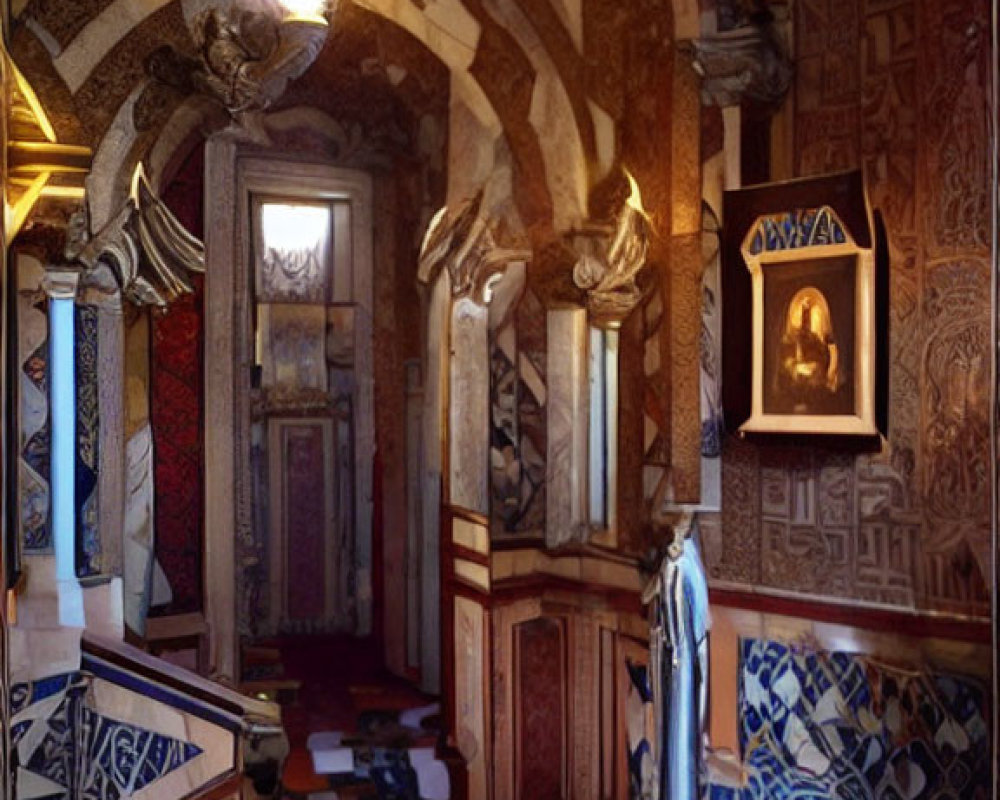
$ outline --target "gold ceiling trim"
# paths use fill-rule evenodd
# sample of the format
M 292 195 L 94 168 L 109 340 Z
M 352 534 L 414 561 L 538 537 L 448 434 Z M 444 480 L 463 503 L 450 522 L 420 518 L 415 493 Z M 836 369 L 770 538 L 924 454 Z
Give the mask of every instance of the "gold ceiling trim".
M 12 98 L 12 91 L 8 89 L 6 113 L 8 121 L 16 115 L 33 120 L 43 140 L 11 140 L 7 142 L 6 200 L 4 212 L 6 239 L 10 242 L 23 227 L 37 203 L 42 197 L 79 202 L 84 196 L 84 180 L 91 168 L 93 153 L 90 147 L 59 143 L 55 130 L 34 90 L 10 58 L 4 55 L 8 72 L 13 76 L 17 89 L 17 98 Z M 56 176 L 60 176 L 60 185 L 49 186 L 49 182 Z

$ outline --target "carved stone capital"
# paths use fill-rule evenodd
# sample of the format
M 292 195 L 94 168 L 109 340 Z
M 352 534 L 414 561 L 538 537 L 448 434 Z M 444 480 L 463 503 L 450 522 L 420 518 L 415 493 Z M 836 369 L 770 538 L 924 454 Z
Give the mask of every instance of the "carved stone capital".
M 421 250 L 419 273 L 422 280 L 430 284 L 441 269 L 448 269 L 454 299 L 468 298 L 480 305 L 487 305 L 492 298 L 492 287 L 511 263 L 530 261 L 531 249 L 515 235 L 502 233 L 500 224 L 481 215 L 483 189 L 472 200 L 462 205 L 453 214 L 447 207 L 440 209 L 431 222 Z M 504 239 L 515 240 L 508 243 Z
M 81 269 L 66 265 L 47 267 L 41 288 L 50 299 L 67 299 L 72 300 L 76 298 Z
M 636 308 L 644 293 L 636 281 L 646 262 L 650 226 L 634 181 L 630 180 L 633 194 L 623 204 L 613 224 L 589 223 L 569 235 L 569 243 L 578 256 L 573 271 L 573 279 L 576 286 L 586 292 L 588 312 L 595 323 L 607 327 L 616 327 Z

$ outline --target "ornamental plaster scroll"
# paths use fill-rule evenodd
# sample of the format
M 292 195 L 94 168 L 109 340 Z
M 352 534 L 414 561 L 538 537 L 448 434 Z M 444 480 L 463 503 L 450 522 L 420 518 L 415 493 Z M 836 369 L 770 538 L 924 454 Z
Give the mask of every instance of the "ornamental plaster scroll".
M 115 216 L 95 235 L 90 234 L 85 210 L 77 213 L 71 220 L 65 255 L 70 261 L 78 263 L 90 274 L 99 273 L 101 265 L 110 266 L 118 283 L 123 297 L 138 305 L 165 307 L 180 295 L 194 292 L 190 273 L 204 273 L 204 245 L 186 230 L 152 190 L 140 163 L 134 172 L 129 197 Z
M 199 12 L 190 23 L 191 33 L 197 48 L 197 58 L 191 58 L 166 45 L 153 52 L 146 61 L 146 68 L 151 77 L 186 94 L 198 93 L 212 98 L 224 107 L 236 125 L 250 140 L 263 144 L 270 143 L 262 121 L 263 112 L 280 98 L 289 82 L 302 75 L 317 58 L 327 38 L 330 25 L 323 19 L 282 17 L 278 8 L 256 11 L 233 7 L 226 11 L 214 8 Z M 330 14 L 335 13 L 339 0 L 330 0 Z
M 453 299 L 468 298 L 482 307 L 491 302 L 494 284 L 501 279 L 509 263 L 530 261 L 531 252 L 521 237 L 510 232 L 500 221 L 483 215 L 482 210 L 484 190 L 480 189 L 472 199 L 462 204 L 453 212 L 446 206 L 439 210 L 431 220 L 421 248 L 418 272 L 421 281 L 431 285 L 441 269 L 448 269 Z M 513 240 L 509 247 L 501 242 Z
M 761 9 L 742 20 L 738 27 L 691 40 L 688 45 L 694 69 L 702 78 L 702 101 L 704 105 L 730 106 L 739 104 L 745 99 L 754 100 L 775 108 L 781 105 L 791 85 L 794 69 L 786 44 L 766 3 L 760 3 Z
M 631 191 L 611 225 L 589 225 L 570 234 L 570 243 L 578 255 L 573 270 L 573 279 L 576 286 L 586 291 L 588 311 L 595 324 L 616 328 L 639 303 L 645 294 L 636 280 L 646 264 L 651 227 L 648 215 L 642 205 L 641 196 L 634 178 L 626 172 Z

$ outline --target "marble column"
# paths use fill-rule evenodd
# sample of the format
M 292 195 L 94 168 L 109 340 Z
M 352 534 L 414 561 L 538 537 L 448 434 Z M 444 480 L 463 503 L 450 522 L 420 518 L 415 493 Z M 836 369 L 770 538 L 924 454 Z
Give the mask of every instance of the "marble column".
M 447 271 L 443 270 L 430 289 L 427 316 L 426 372 L 424 376 L 423 459 L 420 626 L 421 650 L 420 657 L 421 689 L 434 694 L 440 691 L 441 667 L 440 523 L 443 458 L 443 410 L 446 406 L 447 353 L 450 306 L 450 283 Z
M 489 372 L 488 309 L 466 296 L 453 302 L 451 318 L 450 387 L 449 419 L 450 423 L 449 502 L 453 506 L 485 514 L 489 512 L 488 488 L 489 474 Z
M 588 477 L 589 395 L 587 353 L 588 347 L 587 309 L 571 307 L 549 310 L 547 317 L 547 332 L 549 347 L 547 422 L 548 426 L 546 532 L 546 546 L 555 547 L 570 541 L 586 539 L 585 532 L 588 526 Z
M 82 593 L 75 569 L 75 482 L 76 436 L 74 303 L 79 281 L 79 272 L 48 270 L 43 286 L 49 299 L 50 398 L 52 437 L 51 464 L 51 515 L 60 625 L 70 627 L 84 627 L 85 619 Z

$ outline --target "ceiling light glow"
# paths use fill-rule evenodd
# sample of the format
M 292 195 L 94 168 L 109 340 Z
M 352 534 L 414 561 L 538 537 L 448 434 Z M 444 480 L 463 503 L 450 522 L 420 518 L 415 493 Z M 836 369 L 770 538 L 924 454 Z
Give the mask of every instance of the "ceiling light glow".
M 261 207 L 261 221 L 264 243 L 267 248 L 282 251 L 311 250 L 324 240 L 329 231 L 329 208 L 325 206 L 298 204 L 264 203 Z
M 327 21 L 324 15 L 327 9 L 327 0 L 280 0 L 281 4 L 289 13 L 285 21 L 300 21 L 316 23 L 326 25 Z

